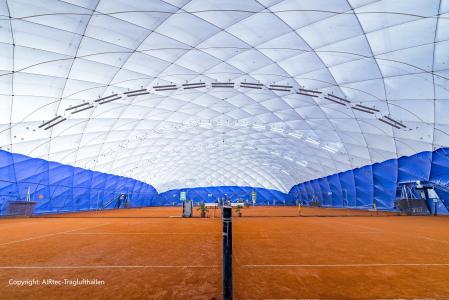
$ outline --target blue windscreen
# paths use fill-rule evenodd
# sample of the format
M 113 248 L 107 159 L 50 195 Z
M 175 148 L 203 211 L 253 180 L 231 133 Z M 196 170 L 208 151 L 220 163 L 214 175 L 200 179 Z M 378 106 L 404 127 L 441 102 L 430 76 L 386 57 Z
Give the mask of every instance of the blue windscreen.
M 441 201 L 438 205 L 441 206 L 440 213 L 447 213 L 449 205 L 449 148 L 442 148 L 431 152 L 427 151 L 418 153 L 414 155 L 392 159 L 383 162 L 365 166 L 325 177 L 305 182 L 295 185 L 295 190 L 304 203 L 309 203 L 319 194 L 322 206 L 347 207 L 363 209 L 371 209 L 375 205 L 377 209 L 394 210 L 399 184 L 421 181 L 433 186 L 435 185 L 435 189 Z M 327 190 L 327 182 L 332 196 L 331 203 L 325 197 Z M 319 185 L 314 183 L 319 181 Z
M 159 194 L 157 198 L 159 205 L 180 205 L 180 192 L 186 192 L 187 199 L 191 200 L 196 204 L 203 202 L 208 203 L 216 203 L 222 198 L 231 199 L 231 201 L 244 200 L 252 204 L 252 193 L 256 192 L 256 205 L 294 205 L 296 200 L 294 197 L 289 197 L 288 194 L 275 190 L 261 188 L 230 186 L 215 186 L 210 187 L 202 187 L 170 190 Z
M 150 185 L 133 179 L 89 170 L 21 155 L 0 150 L 0 214 L 5 214 L 6 207 L 9 201 L 26 200 L 28 193 L 31 201 L 36 202 L 35 213 L 55 213 L 62 212 L 92 210 L 108 208 L 114 208 L 113 200 L 123 193 L 128 195 L 129 203 L 131 207 L 149 206 L 158 192 Z

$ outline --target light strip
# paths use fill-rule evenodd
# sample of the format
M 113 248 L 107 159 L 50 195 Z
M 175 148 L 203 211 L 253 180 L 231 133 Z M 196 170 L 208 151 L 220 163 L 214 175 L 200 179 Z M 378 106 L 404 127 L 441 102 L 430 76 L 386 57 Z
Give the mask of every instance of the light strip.
M 165 88 L 155 89 L 155 91 L 164 91 L 175 90 L 179 89 L 176 87 L 173 87 L 169 88 Z
M 332 153 L 334 153 L 338 152 L 338 150 L 331 147 L 327 145 L 326 144 L 323 148 L 322 146 L 323 149 L 328 151 Z
M 348 103 L 350 103 L 350 101 L 346 99 L 336 96 L 332 94 L 328 94 L 329 97 L 335 98 L 341 101 Z
M 299 133 L 289 133 L 288 135 L 292 136 L 296 138 L 301 139 L 303 136 L 303 134 Z
M 301 161 L 296 161 L 296 164 L 301 165 L 301 166 L 306 167 L 308 163 L 306 162 L 308 161 L 303 161 L 305 160 Z
M 50 120 L 38 126 L 40 128 L 41 128 L 47 125 L 60 118 L 62 117 L 58 115 L 59 116 L 57 116 Z
M 218 82 L 212 82 L 211 85 L 213 87 L 217 87 L 232 88 L 234 87 L 234 83 L 230 82 L 225 83 L 224 81 L 224 83 Z
M 279 85 L 273 84 L 269 86 L 271 87 L 278 88 L 283 88 L 290 89 L 293 87 L 289 85 Z
M 136 90 L 124 92 L 124 94 L 129 94 L 142 92 L 147 90 L 145 89 L 138 89 L 140 90 Z
M 265 125 L 253 124 L 252 127 L 256 129 L 266 129 L 266 126 Z
M 184 90 L 199 88 L 204 88 L 207 86 L 203 85 L 199 85 L 195 86 L 188 86 L 184 87 Z
M 259 83 L 243 82 L 241 82 L 240 85 L 240 87 L 244 88 L 257 89 L 262 89 L 264 85 Z
M 150 92 L 148 91 L 144 91 L 146 92 L 141 92 L 133 94 L 127 94 L 127 97 L 130 97 L 137 96 L 150 94 Z
M 283 91 L 290 92 L 290 89 L 275 88 L 270 87 L 269 90 L 278 91 Z
M 281 128 L 277 128 L 273 127 L 272 126 L 271 131 L 281 133 L 285 132 L 283 131 L 285 130 Z
M 320 142 L 317 141 L 313 139 L 309 138 L 308 137 L 305 141 L 315 145 L 320 145 Z
M 263 84 L 259 83 L 243 82 L 239 83 L 242 85 L 246 85 L 253 86 L 263 87 Z
M 249 86 L 244 85 L 240 85 L 241 88 L 245 88 L 256 89 L 262 89 L 262 87 L 260 86 L 251 86 L 247 85 Z
M 100 105 L 114 101 L 121 99 L 121 98 L 119 95 L 118 97 L 112 98 L 105 101 L 99 102 Z
M 89 103 L 87 102 L 85 103 L 84 103 L 74 106 L 72 106 L 66 109 L 66 111 L 68 111 L 84 106 L 89 105 Z
M 402 128 L 397 125 L 388 121 L 389 120 L 385 120 L 381 118 L 378 119 L 378 120 L 393 127 L 397 129 L 401 129 Z
M 183 87 L 187 87 L 201 85 L 205 85 L 205 83 L 203 82 L 199 82 L 197 83 L 190 83 L 182 84 Z
M 154 89 L 160 89 L 169 88 L 173 88 L 177 86 L 174 84 L 170 84 L 172 85 L 161 85 L 153 86 Z
M 43 129 L 46 130 L 47 130 L 61 123 L 67 119 L 65 118 L 62 119 L 57 122 L 52 124 L 45 128 Z
M 72 112 L 72 114 L 76 114 L 89 109 L 94 107 L 95 106 L 91 105 L 87 107 L 85 107 L 83 108 Z
M 325 96 L 324 98 L 333 102 L 341 105 L 346 106 L 346 104 L 337 100 L 330 98 Z
M 319 95 L 305 93 L 303 92 L 297 92 L 297 94 L 299 94 L 312 97 L 319 97 Z
M 360 104 L 356 104 L 355 106 L 363 109 L 368 110 L 375 112 L 380 112 L 378 109 L 370 107 L 365 106 Z
M 407 127 L 403 124 L 387 116 L 384 116 L 384 118 L 390 121 L 403 128 L 405 128 Z
M 367 113 L 372 114 L 374 114 L 374 112 L 370 110 L 365 109 L 357 107 L 358 106 L 354 106 L 352 107 L 355 111 L 356 110 Z
M 322 92 L 313 90 L 305 89 L 300 88 L 299 90 L 300 92 L 309 93 L 322 94 Z
M 111 98 L 115 97 L 119 94 L 112 94 L 112 95 L 104 97 L 94 100 L 96 102 L 98 102 Z

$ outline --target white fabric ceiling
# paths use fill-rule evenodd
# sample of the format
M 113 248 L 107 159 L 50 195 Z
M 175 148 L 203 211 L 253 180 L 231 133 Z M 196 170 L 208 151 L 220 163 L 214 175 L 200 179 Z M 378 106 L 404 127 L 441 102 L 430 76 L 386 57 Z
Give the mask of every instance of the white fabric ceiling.
M 2 0 L 0 6 L 0 149 L 104 172 L 131 177 L 153 184 L 159 191 L 184 187 L 222 185 L 257 186 L 287 191 L 293 184 L 375 162 L 449 145 L 449 0 L 443 0 L 297 0 L 225 1 L 181 0 L 151 1 L 129 0 Z M 174 88 L 153 88 L 174 84 Z M 205 85 L 182 85 L 201 82 Z

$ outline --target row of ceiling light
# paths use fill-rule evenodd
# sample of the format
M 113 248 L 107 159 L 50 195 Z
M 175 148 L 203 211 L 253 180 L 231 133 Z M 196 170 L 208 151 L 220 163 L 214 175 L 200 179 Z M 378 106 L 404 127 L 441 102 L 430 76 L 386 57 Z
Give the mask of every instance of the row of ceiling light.
M 329 93 L 325 93 L 315 90 L 302 88 L 296 89 L 289 85 L 270 84 L 266 85 L 261 83 L 242 82 L 238 83 L 230 82 L 212 82 L 210 83 L 200 82 L 194 83 L 177 84 L 159 85 L 155 85 L 148 89 L 143 88 L 124 92 L 120 94 L 116 93 L 96 99 L 65 108 L 64 112 L 47 121 L 43 121 L 38 127 L 47 130 L 65 121 L 73 115 L 92 109 L 99 105 L 104 105 L 118 100 L 147 95 L 157 92 L 162 92 L 178 90 L 184 90 L 210 88 L 219 88 L 223 89 L 230 88 L 253 89 L 260 90 L 268 90 L 281 93 L 297 94 L 314 98 L 320 98 L 342 106 L 368 114 L 373 115 L 380 121 L 398 130 L 408 128 L 402 122 L 395 120 L 389 116 L 382 114 L 379 109 L 360 104 L 355 104 L 344 98 Z

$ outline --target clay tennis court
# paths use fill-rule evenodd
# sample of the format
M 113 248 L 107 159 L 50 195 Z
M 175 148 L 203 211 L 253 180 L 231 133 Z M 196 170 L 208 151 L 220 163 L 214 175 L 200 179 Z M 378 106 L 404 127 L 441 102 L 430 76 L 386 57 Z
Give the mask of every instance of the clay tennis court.
M 0 219 L 0 279 L 3 299 L 221 299 L 221 218 L 180 218 L 180 208 L 144 208 L 59 215 L 36 218 Z M 320 208 L 303 208 L 301 213 L 308 217 L 297 217 L 297 207 L 263 208 L 243 209 L 243 218 L 233 217 L 234 299 L 287 299 L 300 298 L 327 299 L 370 298 L 446 298 L 449 294 L 449 217 L 413 217 L 389 215 L 369 216 L 366 211 L 359 216 L 352 210 L 331 210 Z M 52 279 L 59 280 L 96 279 L 101 283 L 95 285 L 44 285 L 22 286 L 10 285 L 10 280 Z

